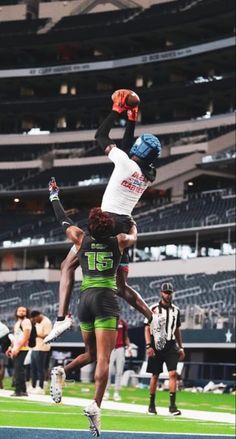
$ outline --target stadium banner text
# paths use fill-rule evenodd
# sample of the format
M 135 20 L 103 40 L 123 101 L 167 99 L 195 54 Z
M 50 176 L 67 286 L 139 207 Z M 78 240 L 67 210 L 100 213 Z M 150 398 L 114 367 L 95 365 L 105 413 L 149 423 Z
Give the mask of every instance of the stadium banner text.
M 63 65 L 39 67 L 23 69 L 0 70 L 0 78 L 28 77 L 41 76 L 64 74 L 73 73 L 78 73 L 86 71 L 106 70 L 137 65 L 159 62 L 168 61 L 174 59 L 182 58 L 196 55 L 197 54 L 218 50 L 236 45 L 234 37 L 227 38 L 208 43 L 201 44 L 176 50 L 170 50 L 162 52 L 156 52 L 128 58 L 123 58 L 115 60 L 86 63 L 69 64 Z

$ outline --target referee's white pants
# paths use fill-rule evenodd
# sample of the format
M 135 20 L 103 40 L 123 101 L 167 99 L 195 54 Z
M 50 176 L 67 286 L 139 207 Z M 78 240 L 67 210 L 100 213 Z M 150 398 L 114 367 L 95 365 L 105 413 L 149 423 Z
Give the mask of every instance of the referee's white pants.
M 108 391 L 111 383 L 111 379 L 113 371 L 114 368 L 115 370 L 115 391 L 119 391 L 121 387 L 121 380 L 124 369 L 125 361 L 125 348 L 123 347 L 118 347 L 120 348 L 115 348 L 111 353 L 109 365 L 109 373 L 106 391 Z

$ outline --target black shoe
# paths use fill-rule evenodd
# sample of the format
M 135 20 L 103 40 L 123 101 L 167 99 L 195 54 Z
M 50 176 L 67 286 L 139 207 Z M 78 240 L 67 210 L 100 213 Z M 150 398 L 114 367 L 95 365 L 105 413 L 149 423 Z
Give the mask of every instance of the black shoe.
M 171 407 L 170 405 L 169 410 L 170 414 L 172 414 L 174 416 L 178 416 L 182 414 L 181 411 L 176 407 L 178 406 L 176 406 Z
M 156 409 L 154 405 L 150 405 L 148 408 L 148 412 L 146 412 L 150 415 L 157 415 L 157 413 Z
M 28 396 L 28 393 L 26 392 L 15 392 L 9 396 L 13 396 L 11 397 L 17 397 Z

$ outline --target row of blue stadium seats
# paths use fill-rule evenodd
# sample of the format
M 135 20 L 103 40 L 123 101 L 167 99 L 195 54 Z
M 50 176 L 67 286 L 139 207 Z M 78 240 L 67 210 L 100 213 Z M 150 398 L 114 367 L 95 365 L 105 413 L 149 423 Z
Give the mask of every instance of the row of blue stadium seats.
M 136 19 L 136 15 L 140 15 L 139 19 L 143 20 L 148 19 L 154 15 L 158 16 L 173 13 L 177 13 L 182 11 L 188 3 L 187 0 L 181 0 L 176 8 L 176 2 L 171 2 L 168 6 L 160 5 L 155 5 L 143 11 L 141 8 L 131 8 L 95 13 L 76 15 L 64 17 L 53 27 L 51 31 L 59 31 L 63 29 L 79 28 L 99 26 L 108 26 Z M 33 20 L 19 20 L 3 22 L 1 24 L 1 33 L 17 34 L 18 33 L 36 33 L 39 28 L 45 25 L 48 19 L 35 19 Z M 13 4 L 17 2 L 10 2 Z M 5 4 L 4 0 L 2 4 Z M 9 0 L 7 3 L 9 6 Z
M 111 11 L 95 13 L 83 14 L 63 17 L 50 31 L 59 31 L 63 29 L 80 28 L 86 28 L 99 26 L 104 25 L 102 26 L 107 26 L 112 25 L 116 23 L 121 23 L 125 21 L 130 18 L 139 11 L 141 12 L 141 8 L 124 9 Z
M 45 26 L 48 20 L 49 19 L 42 18 L 44 19 L 25 20 L 3 21 L 1 21 L 0 31 L 0 35 L 4 35 L 4 36 L 8 35 L 31 34 L 35 34 L 41 28 Z
M 179 2 L 171 2 L 170 6 L 156 5 L 156 7 L 148 8 L 142 11 L 130 9 L 119 10 L 110 12 L 112 18 L 108 18 L 109 14 L 108 12 L 98 15 L 103 15 L 103 19 L 96 20 L 98 14 L 89 14 L 85 15 L 85 22 L 88 24 L 84 26 L 82 16 L 77 19 L 78 23 L 76 26 L 76 18 L 73 16 L 62 18 L 59 23 L 50 30 L 46 37 L 52 42 L 61 39 L 65 41 L 72 41 L 78 39 L 78 34 L 80 39 L 96 39 L 98 35 L 105 38 L 123 34 L 135 33 L 139 33 L 148 29 L 155 31 L 170 25 L 180 25 L 189 24 L 192 20 L 196 20 L 196 10 L 201 18 L 212 15 L 212 11 L 218 16 L 225 11 L 225 4 L 216 0 L 204 2 L 199 1 L 189 2 L 182 0 Z M 12 28 L 8 35 L 10 35 L 15 32 L 14 27 L 10 26 Z M 232 1 L 228 0 L 228 7 L 233 7 Z M 29 22 L 34 21 L 41 21 L 39 20 L 28 20 Z M 4 32 L 0 37 L 5 37 Z M 27 29 L 24 36 L 27 37 Z M 35 34 L 38 28 L 36 25 Z M 204 32 L 201 37 L 204 39 Z M 179 3 L 177 7 L 175 3 Z M 91 25 L 89 22 L 91 19 Z
M 61 155 L 63 149 L 65 152 L 65 157 L 69 157 L 78 152 L 78 156 L 88 157 L 92 156 L 103 155 L 101 148 L 97 145 L 95 141 L 78 141 L 78 142 L 58 144 L 51 144 L 43 145 L 39 144 L 29 145 L 5 145 L 1 145 L 0 148 L 1 155 L 0 160 L 1 162 L 8 161 L 14 161 L 31 160 L 39 158 L 44 154 L 50 151 L 55 155 L 58 151 Z M 196 144 L 203 141 L 206 142 L 234 130 L 234 126 L 230 125 L 218 127 L 194 131 L 195 132 L 187 132 L 167 134 L 159 136 L 162 146 L 162 147 L 167 146 L 171 147 L 193 143 Z M 115 143 L 120 147 L 121 140 L 119 139 L 114 139 Z
M 164 230 L 186 228 L 197 226 L 204 226 L 216 224 L 222 224 L 234 222 L 235 218 L 235 195 L 228 197 L 221 196 L 221 194 L 205 194 L 202 198 L 196 199 L 190 199 L 182 202 L 171 207 L 165 207 L 165 209 L 157 208 L 147 212 L 137 218 L 138 230 L 143 233 L 158 230 Z M 148 222 L 147 219 L 147 214 L 148 216 Z
M 137 223 L 139 233 L 153 232 L 161 230 L 169 230 L 187 228 L 195 226 L 210 226 L 214 224 L 225 224 L 235 222 L 235 193 L 226 196 L 220 192 L 216 193 L 201 193 L 179 203 L 164 207 L 157 207 L 152 203 L 147 202 L 140 206 L 134 210 L 134 217 Z M 24 238 L 36 238 L 43 237 L 47 241 L 64 240 L 64 234 L 52 213 L 39 214 L 31 215 L 19 213 L 16 217 L 8 214 L 2 214 L 1 219 L 1 227 L 0 240 L 1 242 L 7 239 L 18 241 Z M 86 226 L 87 220 L 88 210 L 79 206 L 79 196 L 78 203 L 74 205 L 74 210 L 69 214 L 75 224 L 81 227 Z M 50 173 L 48 173 L 48 180 L 50 177 Z
M 26 189 L 45 188 L 51 176 L 54 175 L 61 187 L 62 186 L 77 186 L 81 182 L 91 180 L 95 180 L 89 184 L 98 184 L 100 179 L 102 184 L 102 179 L 108 179 L 112 173 L 113 165 L 112 163 L 101 163 L 98 168 L 97 164 L 74 166 L 69 166 L 53 167 L 41 172 L 40 168 L 14 169 L 1 169 L 0 176 L 0 189 Z M 183 154 L 160 158 L 158 161 L 158 167 L 164 166 L 174 161 L 186 156 Z
M 174 275 L 166 277 L 152 277 L 130 278 L 128 283 L 139 292 L 147 302 L 150 305 L 159 301 L 160 287 L 162 282 L 167 280 L 173 283 L 175 291 L 173 301 L 180 309 L 184 321 L 187 306 L 197 305 L 208 313 L 212 310 L 220 315 L 228 317 L 234 315 L 236 306 L 234 300 L 235 278 L 233 271 L 225 271 L 214 274 L 199 273 L 190 276 L 180 275 Z M 0 320 L 6 320 L 11 327 L 14 323 L 14 312 L 17 306 L 24 305 L 31 309 L 39 309 L 54 321 L 58 307 L 58 282 L 32 281 L 12 282 L 2 283 L 0 290 Z M 130 326 L 140 326 L 143 322 L 143 316 L 131 307 L 123 300 L 119 299 L 121 310 L 121 315 L 130 322 Z M 74 316 L 75 326 L 79 323 L 77 315 L 78 302 L 80 297 L 80 282 L 76 282 L 74 288 L 70 305 L 70 309 Z
M 218 15 L 226 9 L 221 2 L 215 1 L 213 6 L 212 2 L 208 2 L 203 6 L 200 4 L 195 3 L 193 8 L 182 8 L 182 10 L 178 8 L 163 14 L 158 12 L 158 8 L 154 8 L 151 10 L 146 10 L 142 13 L 135 16 L 132 20 L 115 23 L 115 21 L 111 26 L 109 22 L 105 23 L 98 22 L 96 27 L 91 26 L 88 34 L 88 28 L 81 26 L 76 27 L 75 26 L 70 26 L 70 17 L 68 17 L 67 26 L 63 25 L 60 29 L 60 23 L 58 24 L 56 29 L 52 28 L 48 35 L 52 37 L 56 34 L 59 34 L 63 39 L 68 38 L 68 33 L 70 33 L 70 38 L 78 36 L 82 39 L 94 39 L 98 34 L 102 37 L 114 37 L 121 34 L 125 35 L 139 33 L 147 30 L 147 27 L 151 33 L 151 31 L 161 30 L 169 26 L 183 26 L 190 23 L 192 21 L 196 22 L 196 12 L 202 18 L 212 14 L 214 6 L 214 15 Z M 202 39 L 204 39 L 204 35 L 202 33 Z M 231 8 L 233 4 L 231 0 Z

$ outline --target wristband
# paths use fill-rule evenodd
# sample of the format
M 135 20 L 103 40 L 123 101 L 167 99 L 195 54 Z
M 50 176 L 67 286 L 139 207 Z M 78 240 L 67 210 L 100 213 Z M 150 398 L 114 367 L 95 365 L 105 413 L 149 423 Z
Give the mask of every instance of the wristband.
M 146 344 L 146 349 L 149 349 L 151 346 L 151 344 L 149 343 Z
M 184 348 L 182 347 L 178 349 L 180 350 L 178 351 L 184 351 Z
M 51 202 L 55 200 L 59 200 L 59 198 L 58 193 L 52 193 L 49 197 L 49 199 Z

